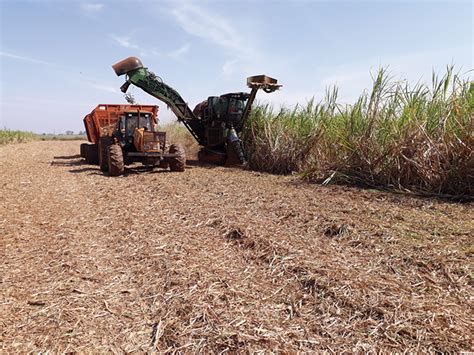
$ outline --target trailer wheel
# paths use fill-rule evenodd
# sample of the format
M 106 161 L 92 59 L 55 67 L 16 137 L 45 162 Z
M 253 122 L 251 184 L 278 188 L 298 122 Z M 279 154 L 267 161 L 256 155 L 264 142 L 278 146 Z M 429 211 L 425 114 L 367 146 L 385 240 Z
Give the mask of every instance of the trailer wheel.
M 85 158 L 87 164 L 92 164 L 94 165 L 99 163 L 99 156 L 97 152 L 97 144 L 86 144 L 86 146 L 84 148 L 84 153 L 85 155 L 84 160 Z
M 80 146 L 80 156 L 85 159 L 86 157 L 86 151 L 89 144 L 85 143 L 82 143 Z
M 184 148 L 179 144 L 171 144 L 169 149 L 169 153 L 172 154 L 176 154 L 176 157 L 172 157 L 168 158 L 169 166 L 170 166 L 170 170 L 176 172 L 183 172 L 185 169 L 186 157 Z
M 110 176 L 118 176 L 123 174 L 124 170 L 124 162 L 122 148 L 117 144 L 113 144 L 108 147 L 108 171 Z
M 100 137 L 98 144 L 98 150 L 99 164 L 101 171 L 106 172 L 108 169 L 108 147 L 112 145 L 112 137 L 106 136 L 104 137 Z

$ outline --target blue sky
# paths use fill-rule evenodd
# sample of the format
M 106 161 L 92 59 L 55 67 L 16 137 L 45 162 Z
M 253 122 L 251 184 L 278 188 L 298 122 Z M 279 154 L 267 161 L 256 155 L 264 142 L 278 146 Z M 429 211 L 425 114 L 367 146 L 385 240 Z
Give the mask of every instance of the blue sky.
M 370 74 L 380 66 L 388 66 L 392 75 L 412 81 L 429 81 L 433 70 L 441 74 L 451 62 L 463 73 L 473 69 L 473 6 L 471 1 L 349 1 L 186 1 L 26 1 L 0 0 L 1 18 L 0 127 L 38 132 L 83 131 L 82 118 L 99 103 L 126 103 L 119 89 L 125 79 L 116 77 L 110 66 L 117 61 L 132 55 L 140 57 L 145 65 L 179 91 L 192 107 L 209 96 L 234 91 L 244 91 L 246 76 L 262 73 L 275 77 L 284 85 L 281 91 L 273 94 L 259 93 L 258 100 L 277 105 L 303 103 L 314 96 L 316 100 L 323 99 L 326 86 L 338 84 L 341 102 L 352 102 L 371 82 Z M 173 115 L 165 106 L 136 87 L 131 92 L 140 104 L 159 104 L 161 121 L 173 120 Z

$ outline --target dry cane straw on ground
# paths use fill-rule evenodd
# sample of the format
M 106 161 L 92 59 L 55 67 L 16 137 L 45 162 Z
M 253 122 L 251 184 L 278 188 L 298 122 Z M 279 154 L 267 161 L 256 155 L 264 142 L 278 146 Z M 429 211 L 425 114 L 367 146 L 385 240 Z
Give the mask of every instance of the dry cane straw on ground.
M 85 165 L 78 156 L 79 142 L 34 142 L 0 147 L 1 209 L 0 227 L 3 242 L 1 340 L 3 351 L 151 351 L 174 352 L 255 350 L 402 351 L 473 351 L 472 254 L 473 213 L 471 204 L 459 204 L 335 186 L 324 187 L 302 183 L 295 177 L 281 177 L 239 170 L 191 164 L 184 173 L 172 173 L 135 166 L 124 177 L 110 178 L 101 174 L 95 166 Z

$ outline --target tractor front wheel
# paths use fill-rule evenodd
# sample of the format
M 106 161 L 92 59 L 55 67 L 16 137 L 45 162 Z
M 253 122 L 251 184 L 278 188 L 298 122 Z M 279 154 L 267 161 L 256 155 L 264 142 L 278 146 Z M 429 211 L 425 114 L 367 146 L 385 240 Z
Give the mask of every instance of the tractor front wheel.
M 118 176 L 123 174 L 124 170 L 124 162 L 122 148 L 117 144 L 113 144 L 108 147 L 108 171 L 110 176 Z
M 169 153 L 171 154 L 175 154 L 177 156 L 173 157 L 170 157 L 168 160 L 170 168 L 171 171 L 178 172 L 182 172 L 185 170 L 186 158 L 185 151 L 181 144 L 171 144 L 169 149 Z

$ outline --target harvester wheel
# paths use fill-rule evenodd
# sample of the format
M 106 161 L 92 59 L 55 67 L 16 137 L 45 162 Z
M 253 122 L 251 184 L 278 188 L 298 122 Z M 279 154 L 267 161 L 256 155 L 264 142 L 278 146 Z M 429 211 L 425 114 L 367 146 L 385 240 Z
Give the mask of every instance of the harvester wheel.
M 88 164 L 94 164 L 92 165 L 98 164 L 98 148 L 97 144 L 87 144 L 84 151 L 85 155 L 85 159 Z
M 117 144 L 113 144 L 108 147 L 108 171 L 110 176 L 118 176 L 123 174 L 124 170 L 124 162 L 122 148 Z
M 86 150 L 89 144 L 85 143 L 82 143 L 80 146 L 80 156 L 85 159 L 86 157 Z
M 98 148 L 99 164 L 101 171 L 106 172 L 108 169 L 108 147 L 112 145 L 113 141 L 112 142 L 112 137 L 106 136 L 104 137 L 100 137 L 98 144 Z
M 170 168 L 171 171 L 178 172 L 182 172 L 185 170 L 186 158 L 185 151 L 181 144 L 171 144 L 169 149 L 169 153 L 172 154 L 176 154 L 176 156 L 175 157 L 171 157 L 168 159 Z

